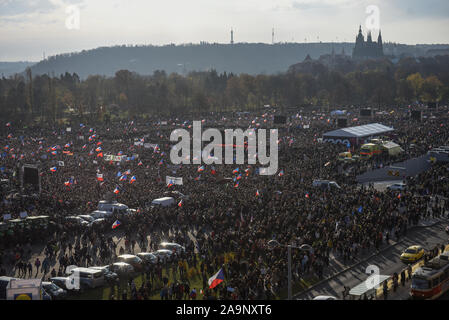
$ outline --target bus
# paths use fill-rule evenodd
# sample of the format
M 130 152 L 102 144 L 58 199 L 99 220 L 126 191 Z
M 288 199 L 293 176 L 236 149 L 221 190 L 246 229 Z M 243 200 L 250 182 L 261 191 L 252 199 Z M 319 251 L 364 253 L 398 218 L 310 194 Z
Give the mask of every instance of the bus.
M 426 263 L 412 274 L 411 295 L 413 299 L 435 299 L 439 297 L 449 290 L 449 251 L 446 251 Z

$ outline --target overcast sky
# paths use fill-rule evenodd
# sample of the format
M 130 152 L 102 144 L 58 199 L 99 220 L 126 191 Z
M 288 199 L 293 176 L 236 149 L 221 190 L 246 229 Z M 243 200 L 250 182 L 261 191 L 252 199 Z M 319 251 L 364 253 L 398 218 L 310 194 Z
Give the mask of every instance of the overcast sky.
M 40 61 L 44 52 L 49 55 L 95 48 L 101 46 L 128 44 L 141 44 L 198 43 L 202 41 L 224 43 L 229 43 L 231 26 L 234 30 L 234 42 L 258 42 L 271 43 L 271 31 L 275 28 L 275 42 L 318 42 L 342 41 L 353 42 L 360 24 L 366 33 L 366 18 L 373 16 L 365 12 L 368 6 L 375 5 L 379 7 L 380 26 L 384 40 L 409 44 L 424 43 L 449 43 L 449 0 L 225 0 L 22 0 L 0 0 L 0 61 L 17 61 L 21 60 Z M 74 6 L 79 9 L 79 29 L 76 29 L 76 15 L 70 6 Z M 374 38 L 377 39 L 377 30 L 374 30 Z

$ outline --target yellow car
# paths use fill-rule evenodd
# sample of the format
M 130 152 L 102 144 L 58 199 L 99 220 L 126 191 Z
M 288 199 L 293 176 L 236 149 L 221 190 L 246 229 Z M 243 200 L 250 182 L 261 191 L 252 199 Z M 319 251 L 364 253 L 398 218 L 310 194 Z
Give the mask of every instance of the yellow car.
M 415 262 L 419 260 L 424 256 L 425 252 L 424 248 L 418 245 L 413 245 L 415 246 L 411 246 L 404 250 L 399 259 L 405 263 L 411 263 Z

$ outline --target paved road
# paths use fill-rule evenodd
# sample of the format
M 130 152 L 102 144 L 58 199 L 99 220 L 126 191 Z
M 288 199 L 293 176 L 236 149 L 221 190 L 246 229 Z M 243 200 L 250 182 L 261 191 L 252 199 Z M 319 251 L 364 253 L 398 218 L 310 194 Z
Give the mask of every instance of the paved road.
M 387 186 L 391 185 L 395 183 L 402 182 L 402 180 L 392 180 L 388 181 L 385 181 L 371 182 L 373 185 L 374 189 L 375 189 L 378 191 L 382 192 L 386 190 Z M 365 183 L 359 185 L 367 186 L 371 183 L 369 182 Z
M 426 227 L 416 228 L 408 232 L 407 237 L 403 238 L 400 242 L 377 255 L 324 283 L 318 285 L 309 291 L 295 296 L 295 299 L 304 299 L 308 300 L 319 295 L 331 295 L 342 299 L 343 286 L 348 286 L 352 288 L 366 280 L 369 276 L 364 272 L 369 265 L 374 265 L 378 266 L 382 275 L 391 275 L 395 272 L 399 273 L 406 265 L 400 261 L 399 257 L 403 250 L 409 246 L 417 244 L 422 246 L 427 249 L 432 248 L 437 244 L 449 244 L 449 238 L 444 229 L 448 222 L 441 222 L 431 227 Z

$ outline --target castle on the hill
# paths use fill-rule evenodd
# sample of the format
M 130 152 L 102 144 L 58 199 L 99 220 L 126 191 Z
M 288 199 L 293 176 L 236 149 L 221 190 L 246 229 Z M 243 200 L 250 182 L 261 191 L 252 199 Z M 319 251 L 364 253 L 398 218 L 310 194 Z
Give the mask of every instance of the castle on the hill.
M 380 29 L 377 42 L 372 41 L 371 31 L 368 30 L 367 41 L 365 42 L 361 27 L 360 25 L 358 36 L 357 34 L 355 46 L 353 50 L 352 59 L 374 59 L 384 57 L 382 39 L 381 33 Z

